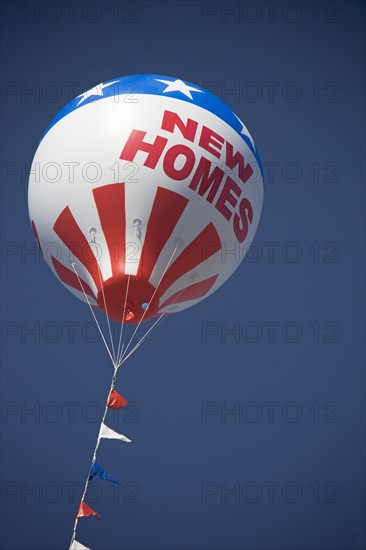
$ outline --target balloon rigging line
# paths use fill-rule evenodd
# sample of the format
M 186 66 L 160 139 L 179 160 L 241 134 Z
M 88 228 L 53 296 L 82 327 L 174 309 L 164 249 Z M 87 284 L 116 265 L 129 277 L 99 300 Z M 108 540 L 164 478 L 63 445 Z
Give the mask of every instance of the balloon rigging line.
M 89 306 L 89 307 L 99 331 L 105 346 L 112 362 L 113 366 L 115 366 L 114 360 L 102 331 L 96 316 L 91 305 L 88 297 L 82 284 L 79 276 L 75 267 L 75 263 L 73 262 L 72 261 L 71 265 L 78 279 L 81 288 L 84 294 L 84 296 Z
M 81 280 L 76 270 L 74 261 L 70 263 L 77 277 L 80 286 L 83 292 L 85 298 L 88 304 L 98 329 L 103 341 L 113 365 L 115 367 L 116 362 L 115 353 L 112 340 L 111 331 L 110 332 L 111 342 L 113 350 L 113 357 L 112 355 L 106 341 L 103 333 L 94 312 L 87 295 L 81 282 Z M 56 186 L 57 190 L 67 205 L 68 200 L 66 194 L 62 185 Z M 101 282 L 102 286 L 102 290 L 105 307 L 106 307 L 104 296 L 104 292 L 103 285 Z M 95 244 L 95 239 L 93 239 L 91 244 Z M 98 255 L 95 256 L 98 262 Z M 98 264 L 98 272 L 100 270 Z M 108 323 L 109 321 L 108 317 L 107 315 Z
M 148 334 L 152 332 L 154 328 L 156 328 L 159 323 L 163 317 L 163 321 L 168 315 L 166 313 L 162 313 L 160 316 L 145 334 L 129 353 L 126 357 L 122 359 L 120 363 L 118 364 L 118 368 L 137 350 L 148 335 Z M 184 289 L 179 292 L 177 296 L 172 302 L 173 305 L 182 293 Z
M 167 264 L 156 288 L 138 324 L 129 341 L 124 353 L 122 353 L 119 359 L 119 363 L 121 364 L 123 360 L 127 353 L 129 347 L 142 322 L 145 315 L 148 310 L 159 287 L 167 270 L 168 269 L 177 250 L 178 246 L 178 244 L 177 244 Z
M 122 358 L 118 364 L 118 368 L 137 350 L 148 335 L 165 315 L 167 314 L 163 312 L 160 316 L 149 329 L 139 341 L 128 354 L 128 355 L 123 358 Z
M 104 412 L 103 417 L 100 424 L 96 445 L 94 450 L 92 462 L 88 473 L 80 503 L 83 502 L 86 495 L 90 479 L 93 463 L 96 459 L 97 452 L 100 444 L 101 438 L 100 436 L 101 428 L 105 420 L 106 415 L 108 410 L 108 405 L 110 396 L 114 388 L 117 376 L 118 366 L 114 364 L 114 372 L 111 380 L 111 384 L 108 395 Z M 76 517 L 73 530 L 70 546 L 71 547 L 76 537 L 76 532 L 78 525 L 79 518 Z
M 121 327 L 118 344 L 116 364 L 118 364 L 119 360 L 120 352 L 122 355 L 124 349 L 126 334 L 127 336 L 127 329 L 125 332 L 125 322 L 124 324 L 126 308 L 128 296 L 131 273 L 130 275 L 129 273 L 128 277 L 126 290 L 124 306 L 122 319 L 121 322 Z M 124 333 L 124 337 L 123 339 L 123 335 Z M 122 344 L 122 349 L 121 347 Z
M 124 338 L 123 341 L 122 346 L 122 350 L 121 352 L 121 347 L 122 337 L 124 332 L 125 326 L 124 319 L 125 321 L 125 315 L 127 303 L 131 274 L 129 274 L 127 284 L 125 298 L 123 313 L 122 319 L 121 322 L 121 328 L 119 338 L 117 353 L 117 362 L 115 363 L 119 363 L 120 354 L 120 350 L 122 355 L 125 343 Z M 137 226 L 135 226 L 134 235 L 134 245 L 135 243 L 137 230 Z M 125 336 L 126 338 L 127 330 L 126 332 Z
M 101 271 L 99 263 L 99 261 L 97 258 L 99 276 L 102 292 L 105 309 L 106 316 L 111 343 L 111 347 L 113 355 L 114 361 L 113 360 L 114 367 L 117 363 L 117 356 L 116 358 L 114 343 L 111 330 L 110 321 L 108 313 L 107 305 L 106 303 L 104 289 L 104 284 L 102 278 Z
M 125 349 L 124 352 L 119 359 L 119 363 L 123 360 L 126 355 L 131 343 L 143 320 L 145 315 L 148 310 L 159 287 L 162 281 L 165 274 L 169 267 L 178 248 L 179 244 L 176 244 L 176 245 L 170 258 L 166 266 L 157 286 L 154 291 L 150 300 L 135 330 L 132 335 L 131 339 L 129 340 L 128 344 Z

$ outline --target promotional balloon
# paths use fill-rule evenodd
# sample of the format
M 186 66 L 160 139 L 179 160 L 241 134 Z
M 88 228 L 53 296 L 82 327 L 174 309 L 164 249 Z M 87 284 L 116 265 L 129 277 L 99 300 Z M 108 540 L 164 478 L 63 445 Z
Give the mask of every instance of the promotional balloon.
M 159 315 L 175 313 L 197 304 L 220 287 L 241 263 L 257 229 L 263 201 L 263 186 L 260 158 L 245 124 L 216 96 L 194 84 L 172 77 L 148 74 L 118 78 L 101 84 L 75 98 L 57 116 L 49 126 L 34 157 L 29 184 L 29 211 L 34 234 L 40 248 L 53 273 L 67 289 L 79 298 L 102 310 L 115 322 L 137 323 Z
M 91 516 L 99 519 L 99 514 L 87 504 L 89 482 L 95 477 L 110 483 L 119 483 L 119 479 L 108 473 L 96 460 L 101 441 L 112 439 L 131 444 L 130 438 L 110 428 L 106 422 L 108 409 L 119 409 L 128 405 L 128 401 L 115 390 L 118 369 L 138 348 L 159 322 L 168 315 L 191 307 L 210 295 L 226 281 L 242 261 L 254 237 L 260 217 L 263 198 L 262 168 L 257 150 L 245 125 L 219 98 L 198 86 L 176 78 L 157 75 L 137 75 L 112 80 L 101 84 L 75 98 L 53 120 L 40 143 L 32 164 L 29 185 L 29 209 L 33 233 L 44 258 L 55 275 L 66 288 L 89 306 L 114 368 L 112 379 L 92 459 L 76 516 L 70 546 L 71 550 L 89 548 L 76 540 L 78 521 Z M 110 348 L 96 314 L 97 308 L 105 313 L 109 330 Z M 152 323 L 140 340 L 130 348 L 138 329 L 148 319 Z M 112 336 L 111 321 L 120 322 L 118 342 Z M 128 325 L 134 325 L 128 337 Z

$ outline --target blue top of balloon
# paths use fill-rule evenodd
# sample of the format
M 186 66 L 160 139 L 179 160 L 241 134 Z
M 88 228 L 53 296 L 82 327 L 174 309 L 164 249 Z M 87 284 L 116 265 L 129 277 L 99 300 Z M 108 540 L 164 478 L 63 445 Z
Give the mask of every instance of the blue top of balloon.
M 160 95 L 174 98 L 194 104 L 203 108 L 219 117 L 234 129 L 246 143 L 253 153 L 262 172 L 262 166 L 258 152 L 251 139 L 243 131 L 244 125 L 228 105 L 215 95 L 205 89 L 186 81 L 168 76 L 153 74 L 141 74 L 117 78 L 100 84 L 76 97 L 67 104 L 57 115 L 48 127 L 43 137 L 60 120 L 71 112 L 93 102 L 101 100 L 108 97 L 126 94 L 131 96 L 132 103 L 134 94 L 143 94 Z

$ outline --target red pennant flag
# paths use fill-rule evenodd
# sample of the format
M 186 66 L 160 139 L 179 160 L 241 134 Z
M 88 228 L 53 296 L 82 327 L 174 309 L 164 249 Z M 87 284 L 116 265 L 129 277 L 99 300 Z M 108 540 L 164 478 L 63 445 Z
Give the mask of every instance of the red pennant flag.
M 80 504 L 77 516 L 77 518 L 86 517 L 87 517 L 91 515 L 95 516 L 98 520 L 100 519 L 100 515 L 96 512 L 83 501 Z
M 123 397 L 115 390 L 113 389 L 110 395 L 108 402 L 108 408 L 114 409 L 118 409 L 123 407 L 127 405 L 128 401 Z

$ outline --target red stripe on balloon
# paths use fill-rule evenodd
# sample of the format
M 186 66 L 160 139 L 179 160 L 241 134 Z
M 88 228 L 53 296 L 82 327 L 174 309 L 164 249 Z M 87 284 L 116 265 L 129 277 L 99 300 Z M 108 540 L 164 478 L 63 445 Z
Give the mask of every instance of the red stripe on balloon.
M 195 268 L 221 249 L 221 243 L 220 238 L 213 224 L 209 223 L 205 228 L 181 253 L 167 271 L 160 284 L 158 290 L 158 297 L 161 297 L 172 284 L 186 273 Z
M 147 226 L 145 238 L 136 278 L 142 278 L 149 280 L 160 254 L 176 226 L 189 200 L 174 192 L 164 188 L 158 187 Z
M 43 252 L 40 243 L 38 233 L 36 227 L 36 226 L 33 220 L 32 220 L 31 224 L 34 237 L 35 237 L 38 247 L 43 257 Z
M 77 223 L 68 206 L 61 213 L 55 223 L 53 228 L 55 232 L 75 257 L 81 262 L 91 275 L 97 288 L 100 289 L 100 280 L 98 271 L 99 267 L 96 259 L 90 245 Z
M 61 281 L 67 285 L 81 292 L 83 291 L 80 285 L 79 281 L 75 272 L 71 270 L 66 267 L 55 258 L 51 255 L 52 262 L 56 272 Z M 80 278 L 80 280 L 86 294 L 87 294 L 94 299 L 96 299 L 92 290 L 86 282 Z
M 216 275 L 209 278 L 185 288 L 181 291 L 177 292 L 168 298 L 158 309 L 162 309 L 173 303 L 185 302 L 186 301 L 193 300 L 204 297 L 214 285 L 219 275 Z
M 107 243 L 113 276 L 124 274 L 125 270 L 126 236 L 125 196 L 125 188 L 124 183 L 117 183 L 108 185 L 94 189 L 93 193 L 101 224 L 102 229 Z

